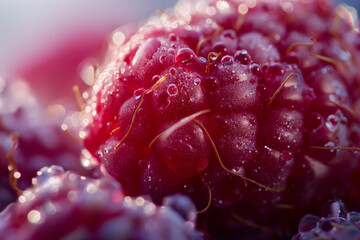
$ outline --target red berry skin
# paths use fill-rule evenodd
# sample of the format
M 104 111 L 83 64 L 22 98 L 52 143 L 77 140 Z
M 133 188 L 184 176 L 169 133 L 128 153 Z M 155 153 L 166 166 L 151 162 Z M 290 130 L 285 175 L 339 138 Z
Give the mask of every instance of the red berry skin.
M 195 123 L 191 123 L 182 127 L 177 130 L 167 138 L 165 139 L 160 138 L 156 145 L 160 154 L 159 157 L 163 159 L 165 164 L 175 173 L 181 177 L 188 178 L 196 176 L 205 170 L 209 163 L 210 159 L 210 146 L 207 137 L 199 126 Z
M 61 166 L 68 170 L 72 170 L 84 175 L 92 175 L 92 165 L 87 170 L 79 160 L 83 150 L 81 144 L 70 138 L 68 134 L 61 129 L 61 124 L 64 119 L 66 112 L 62 105 L 54 104 L 46 106 L 41 105 L 37 96 L 31 91 L 30 87 L 26 82 L 16 79 L 1 79 L 2 87 L 0 95 L 0 102 L 4 103 L 0 107 L 1 122 L 0 123 L 0 154 L 1 178 L 0 191 L 3 192 L 2 197 L 4 201 L 0 200 L 0 209 L 4 208 L 6 204 L 15 199 L 15 194 L 9 183 L 9 174 L 14 174 L 14 172 L 9 173 L 8 166 L 15 168 L 12 163 L 9 163 L 9 156 L 15 160 L 20 177 L 17 182 L 18 189 L 27 189 L 31 184 L 32 177 L 35 177 L 38 170 L 47 165 L 56 164 Z M 15 134 L 17 136 L 16 140 L 12 139 Z M 15 145 L 14 151 L 10 150 Z
M 170 196 L 164 199 L 164 206 L 157 206 L 153 203 L 141 197 L 133 198 L 125 196 L 118 182 L 110 178 L 103 177 L 98 179 L 87 178 L 70 171 L 65 172 L 60 166 L 45 167 L 38 172 L 38 176 L 33 181 L 33 186 L 27 189 L 19 196 L 18 201 L 11 204 L 0 214 L 0 232 L 3 240 L 14 239 L 30 240 L 41 239 L 67 239 L 138 239 L 142 240 L 159 239 L 199 240 L 203 238 L 193 228 L 197 217 L 195 207 L 188 197 L 181 195 Z
M 337 18 L 338 14 L 351 14 L 342 6 L 336 8 L 328 1 L 292 1 L 286 4 L 280 1 L 209 1 L 183 0 L 178 3 L 172 14 L 153 17 L 120 46 L 110 47 L 103 65 L 98 69 L 96 84 L 89 91 L 93 97 L 87 101 L 85 147 L 98 159 L 108 173 L 133 189 L 139 189 L 139 194 L 148 194 L 157 202 L 169 194 L 180 192 L 191 196 L 200 211 L 208 199 L 211 213 L 217 207 L 231 216 L 232 207 L 252 222 L 267 225 L 272 229 L 291 229 L 306 209 L 314 209 L 322 202 L 331 197 L 350 198 L 341 188 L 359 166 L 357 131 L 360 125 L 359 108 L 358 45 L 359 35 L 356 30 L 359 24 L 355 16 L 351 16 L 354 21 Z M 99 153 L 106 149 L 111 149 L 115 157 L 102 157 Z M 119 178 L 129 176 L 134 177 L 129 184 Z M 132 157 L 120 155 L 130 152 L 137 151 Z M 283 219 L 291 211 L 290 221 Z M 211 225 L 204 216 L 204 225 Z M 262 218 L 269 212 L 271 217 Z M 119 147 L 113 148 L 117 140 Z

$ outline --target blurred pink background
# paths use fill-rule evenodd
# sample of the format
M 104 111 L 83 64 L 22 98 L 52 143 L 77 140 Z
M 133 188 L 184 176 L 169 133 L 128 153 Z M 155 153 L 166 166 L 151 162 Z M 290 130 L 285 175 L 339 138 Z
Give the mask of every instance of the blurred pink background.
M 26 63 L 33 62 L 40 58 L 45 58 L 47 54 L 51 54 L 56 48 L 69 42 L 73 41 L 74 37 L 83 40 L 89 39 L 94 45 L 99 44 L 99 37 L 108 34 L 118 26 L 143 19 L 150 15 L 155 13 L 158 8 L 165 9 L 173 5 L 177 1 L 173 0 L 132 0 L 130 1 L 124 0 L 16 0 L 0 0 L 0 75 L 11 74 L 15 72 Z M 91 35 L 86 37 L 85 33 Z

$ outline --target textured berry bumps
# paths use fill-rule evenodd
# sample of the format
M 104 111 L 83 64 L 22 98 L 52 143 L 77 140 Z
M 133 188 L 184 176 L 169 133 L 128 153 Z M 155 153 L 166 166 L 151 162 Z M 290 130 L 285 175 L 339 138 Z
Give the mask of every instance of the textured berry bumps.
M 314 215 L 308 214 L 302 218 L 298 228 L 299 233 L 295 235 L 292 239 L 295 240 L 320 239 L 332 239 L 336 240 L 345 239 L 352 240 L 359 239 L 360 235 L 360 213 L 354 211 L 348 212 L 343 202 L 337 201 L 332 201 L 323 207 L 322 216 L 321 218 Z
M 111 179 L 103 178 L 96 180 L 78 175 L 69 171 L 65 172 L 60 166 L 44 167 L 38 172 L 38 176 L 33 181 L 33 186 L 25 191 L 19 197 L 17 202 L 9 205 L 0 215 L 0 232 L 3 239 L 94 239 L 140 239 L 144 240 L 157 239 L 201 239 L 200 235 L 193 229 L 196 218 L 195 206 L 187 197 L 177 195 L 166 198 L 164 207 L 159 207 L 141 197 L 135 198 L 125 197 L 119 184 Z
M 26 82 L 15 79 L 6 79 L 0 78 L 0 117 L 0 164 L 1 168 L 0 175 L 1 180 L 0 187 L 1 196 L 0 199 L 0 209 L 4 208 L 6 204 L 15 199 L 15 195 L 9 184 L 9 177 L 8 164 L 11 169 L 11 174 L 16 174 L 15 178 L 18 179 L 17 186 L 21 189 L 25 189 L 31 185 L 31 179 L 36 176 L 37 171 L 45 166 L 55 164 L 60 165 L 66 169 L 76 171 L 82 174 L 90 174 L 90 172 L 83 168 L 79 160 L 81 152 L 81 144 L 71 139 L 66 133 L 62 131 L 60 126 L 66 112 L 63 106 L 59 105 L 49 105 L 44 108 L 30 89 L 30 87 Z M 9 157 L 14 160 L 16 164 L 9 164 Z M 15 171 L 15 165 L 19 168 Z
M 208 205 L 222 207 L 240 214 L 246 219 L 252 218 L 256 223 L 269 224 L 265 213 L 272 213 L 270 222 L 277 225 L 283 221 L 281 213 L 307 208 L 333 196 L 341 195 L 338 190 L 347 180 L 347 176 L 357 167 L 359 160 L 358 144 L 359 134 L 359 87 L 358 68 L 359 36 L 354 29 L 358 27 L 357 19 L 346 6 L 335 8 L 327 1 L 180 1 L 173 11 L 152 18 L 133 35 L 124 37 L 124 44 L 110 48 L 103 66 L 98 69 L 96 80 L 87 100 L 85 123 L 87 134 L 84 138 L 85 146 L 103 165 L 107 172 L 122 183 L 126 194 L 150 194 L 154 200 L 160 202 L 163 197 L 176 192 L 188 194 L 197 204 L 198 210 L 207 209 Z

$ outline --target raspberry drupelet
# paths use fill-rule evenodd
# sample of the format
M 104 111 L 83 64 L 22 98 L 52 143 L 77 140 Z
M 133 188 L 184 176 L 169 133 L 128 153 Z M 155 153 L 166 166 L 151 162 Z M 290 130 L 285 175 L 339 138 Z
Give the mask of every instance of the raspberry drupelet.
M 181 195 L 176 195 L 165 198 L 163 206 L 157 206 L 153 203 L 141 197 L 133 198 L 124 196 L 119 183 L 111 178 L 92 179 L 82 176 L 70 171 L 65 171 L 60 166 L 43 167 L 33 180 L 33 185 L 21 194 L 16 202 L 12 203 L 0 214 L 0 229 L 1 239 L 7 240 L 14 239 L 24 240 L 47 239 L 117 239 L 128 240 L 132 239 L 147 240 L 160 239 L 165 240 L 198 240 L 202 239 L 201 235 L 193 229 L 196 219 L 196 209 L 190 199 Z
M 116 44 L 111 43 L 103 65 L 97 69 L 94 85 L 87 94 L 84 123 L 86 134 L 84 138 L 85 148 L 100 161 L 106 172 L 121 182 L 125 193 L 130 195 L 149 194 L 157 203 L 172 193 L 182 193 L 191 197 L 195 202 L 199 211 L 210 213 L 218 208 L 228 211 L 250 223 L 250 218 L 258 225 L 286 226 L 294 223 L 290 220 L 284 220 L 283 215 L 302 209 L 311 209 L 330 197 L 348 197 L 339 190 L 347 181 L 348 176 L 359 166 L 359 97 L 360 93 L 359 66 L 360 36 L 358 32 L 358 21 L 352 9 L 345 5 L 333 6 L 330 1 L 212 1 L 183 0 L 179 2 L 171 12 L 152 17 L 132 35 L 123 35 L 123 43 Z

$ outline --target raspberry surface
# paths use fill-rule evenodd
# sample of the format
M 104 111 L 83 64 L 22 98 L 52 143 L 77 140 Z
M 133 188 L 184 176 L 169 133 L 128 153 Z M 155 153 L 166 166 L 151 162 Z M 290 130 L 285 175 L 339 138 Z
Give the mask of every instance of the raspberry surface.
M 348 212 L 343 202 L 337 201 L 332 201 L 323 207 L 322 217 L 314 216 L 316 215 L 309 214 L 303 217 L 300 222 L 298 229 L 299 232 L 291 239 L 294 240 L 321 239 L 331 239 L 335 240 L 346 239 L 350 240 L 354 239 L 359 239 L 360 235 L 360 213 L 354 211 Z
M 60 166 L 43 167 L 33 180 L 33 186 L 27 189 L 19 196 L 18 201 L 9 205 L 0 215 L 0 228 L 1 238 L 5 240 L 12 239 L 28 240 L 33 239 L 135 239 L 143 240 L 158 239 L 187 239 L 191 240 L 202 239 L 200 235 L 193 229 L 196 218 L 195 206 L 187 197 L 179 195 L 171 196 L 165 199 L 164 206 L 157 206 L 151 202 L 141 197 L 133 198 L 124 196 L 119 183 L 109 178 L 90 179 L 70 171 L 65 172 Z
M 149 194 L 157 203 L 171 193 L 185 193 L 196 202 L 199 211 L 220 207 L 260 224 L 283 226 L 293 223 L 282 218 L 282 214 L 310 208 L 330 197 L 347 198 L 339 189 L 347 182 L 349 176 L 359 164 L 359 140 L 360 113 L 359 48 L 360 38 L 357 19 L 348 6 L 341 5 L 336 8 L 327 0 L 316 1 L 204 1 L 184 0 L 179 2 L 172 12 L 151 18 L 133 35 L 125 36 L 122 45 L 111 44 L 105 61 L 96 73 L 96 81 L 87 98 L 86 117 L 82 120 L 86 129 L 85 146 L 102 164 L 108 173 L 122 183 L 126 195 Z M 262 217 L 272 212 L 271 217 Z
M 64 108 L 60 105 L 49 105 L 45 108 L 39 102 L 27 83 L 23 81 L 15 79 L 6 79 L 0 78 L 0 83 L 1 87 L 0 92 L 0 164 L 1 168 L 0 173 L 0 209 L 3 209 L 7 203 L 16 199 L 15 193 L 9 183 L 9 175 L 14 173 L 17 180 L 16 184 L 18 188 L 23 190 L 27 188 L 31 185 L 31 179 L 36 176 L 37 171 L 45 166 L 55 164 L 60 165 L 67 170 L 72 170 L 84 175 L 90 175 L 91 171 L 83 167 L 79 160 L 82 151 L 80 143 L 73 140 L 61 130 L 60 126 L 66 112 Z M 13 159 L 15 163 L 9 162 L 9 158 Z M 12 169 L 9 173 L 8 165 Z

